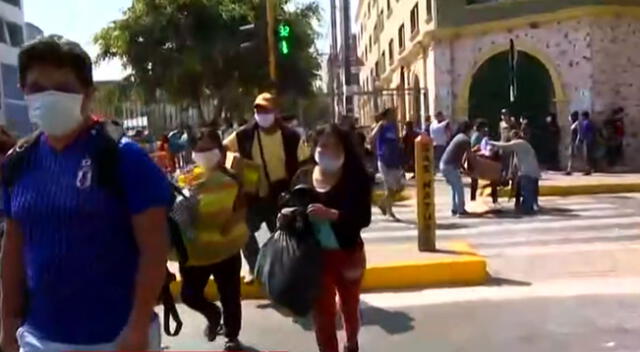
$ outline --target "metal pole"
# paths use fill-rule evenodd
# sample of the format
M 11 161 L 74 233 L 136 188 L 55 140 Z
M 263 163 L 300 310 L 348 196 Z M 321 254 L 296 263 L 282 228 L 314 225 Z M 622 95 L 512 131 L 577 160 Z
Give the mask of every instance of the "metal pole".
M 336 0 L 330 0 L 331 36 L 331 47 L 328 61 L 329 85 L 329 91 L 331 99 L 331 107 L 332 121 L 337 122 L 337 112 L 336 89 L 336 77 L 337 51 L 337 39 L 338 35 L 337 30 L 337 17 Z
M 345 101 L 345 114 L 352 117 L 354 113 L 353 98 L 351 88 L 352 83 L 351 74 L 351 25 L 350 4 L 350 0 L 343 0 L 343 49 L 344 71 Z
M 275 27 L 275 14 L 277 9 L 278 0 L 266 0 L 267 26 L 268 51 L 269 59 L 269 71 L 271 80 L 274 87 L 277 87 L 277 73 L 276 66 L 275 43 L 275 39 L 274 35 Z

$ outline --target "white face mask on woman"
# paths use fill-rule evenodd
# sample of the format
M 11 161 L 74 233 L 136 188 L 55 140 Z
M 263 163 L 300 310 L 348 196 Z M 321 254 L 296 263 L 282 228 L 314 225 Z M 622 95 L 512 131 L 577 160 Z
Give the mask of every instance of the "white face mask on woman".
M 192 156 L 195 162 L 200 166 L 205 169 L 211 169 L 219 165 L 222 157 L 221 151 L 218 149 L 214 149 L 209 151 L 203 152 L 192 152 Z
M 314 158 L 321 170 L 328 172 L 335 172 L 339 170 L 342 166 L 344 162 L 344 154 L 339 158 L 334 157 L 321 152 L 318 148 L 315 152 Z
M 83 118 L 81 110 L 84 97 L 82 94 L 75 94 L 65 93 L 51 90 L 45 92 L 27 95 L 26 100 L 28 107 L 30 120 L 36 123 L 41 130 L 47 135 L 58 137 L 63 136 L 71 132 L 82 124 Z

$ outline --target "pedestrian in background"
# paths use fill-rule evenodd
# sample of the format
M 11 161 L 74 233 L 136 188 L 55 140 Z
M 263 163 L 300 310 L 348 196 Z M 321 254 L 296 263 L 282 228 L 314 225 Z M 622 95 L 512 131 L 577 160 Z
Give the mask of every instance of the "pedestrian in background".
M 238 339 L 241 327 L 241 267 L 242 261 L 240 251 L 248 236 L 248 230 L 246 226 L 246 204 L 240 179 L 224 166 L 224 157 L 226 153 L 220 136 L 213 128 L 201 128 L 191 144 L 193 149 L 193 158 L 204 171 L 204 177 L 192 190 L 200 199 L 198 222 L 195 225 L 195 239 L 187 244 L 188 261 L 179 265 L 182 279 L 182 300 L 187 306 L 203 315 L 208 323 L 204 336 L 210 341 L 214 341 L 219 333 L 222 318 L 224 322 L 225 351 L 240 351 L 242 346 Z M 211 276 L 214 278 L 222 307 L 222 315 L 219 307 L 205 298 L 205 289 Z M 208 248 L 207 242 L 219 248 Z
M 381 201 L 379 207 L 383 215 L 396 219 L 397 218 L 393 210 L 393 204 L 398 194 L 403 190 L 404 184 L 404 173 L 402 168 L 404 165 L 397 125 L 394 109 L 388 108 L 378 115 L 380 120 L 372 132 L 370 139 L 375 142 L 378 160 L 378 168 L 382 175 L 385 188 L 385 195 Z
M 500 130 L 500 141 L 502 142 L 506 142 L 509 140 L 510 136 L 511 128 L 511 124 L 509 112 L 507 109 L 502 109 L 500 115 L 499 132 Z
M 451 139 L 452 135 L 451 125 L 449 120 L 445 119 L 444 114 L 440 111 L 435 114 L 435 121 L 430 124 L 430 135 L 432 139 L 433 143 L 434 153 L 434 159 L 435 171 L 439 172 L 440 162 L 443 154 L 446 149 L 448 144 Z
M 471 144 L 472 152 L 476 153 L 479 157 L 483 157 L 489 159 L 496 160 L 495 154 L 490 145 L 489 134 L 489 125 L 487 121 L 483 119 L 477 119 L 475 123 L 474 131 L 471 138 Z M 476 201 L 479 183 L 478 178 L 473 177 L 471 178 L 470 193 L 470 201 Z M 491 195 L 493 204 L 498 204 L 498 184 L 491 182 Z
M 535 151 L 528 141 L 524 139 L 520 132 L 514 131 L 512 133 L 510 142 L 491 142 L 492 145 L 497 147 L 502 150 L 514 153 L 516 161 L 516 165 L 518 174 L 517 182 L 522 198 L 521 203 L 517 210 L 525 214 L 532 214 L 536 212 L 538 205 L 538 201 L 540 170 Z
M 172 192 L 167 178 L 144 150 L 128 139 L 117 141 L 110 136 L 104 124 L 92 120 L 89 110 L 95 89 L 90 56 L 77 44 L 57 36 L 46 36 L 22 47 L 19 56 L 19 83 L 26 97 L 30 117 L 40 128 L 7 157 L 3 166 L 4 206 L 7 222 L 0 267 L 1 287 L 1 349 L 5 352 L 125 351 L 160 350 L 160 325 L 154 310 L 165 279 L 169 241 L 166 210 L 172 204 Z
M 548 170 L 560 171 L 559 149 L 561 138 L 561 130 L 555 113 L 550 113 L 545 120 L 545 135 L 544 142 L 545 150 L 544 162 Z
M 290 128 L 276 117 L 277 111 L 276 98 L 269 93 L 261 93 L 254 102 L 254 120 L 242 127 L 225 140 L 224 144 L 228 151 L 239 154 L 243 159 L 250 160 L 260 165 L 261 171 L 258 194 L 250 198 L 247 213 L 247 224 L 251 233 L 243 253 L 252 274 L 255 270 L 256 262 L 260 247 L 255 235 L 264 222 L 270 232 L 275 232 L 278 203 L 281 194 L 289 189 L 291 180 L 298 170 L 301 162 L 307 158 L 306 149 L 301 137 L 297 131 Z M 249 283 L 253 282 L 253 276 L 248 276 L 245 280 Z
M 590 175 L 595 171 L 597 164 L 596 147 L 597 149 L 597 129 L 595 125 L 591 120 L 589 111 L 582 111 L 579 129 L 579 145 L 581 145 L 585 161 L 587 165 L 587 168 L 583 175 Z
M 470 136 L 474 127 L 470 121 L 464 121 L 459 127 L 454 137 L 449 145 L 446 149 L 442 157 L 440 168 L 447 183 L 451 187 L 452 201 L 452 207 L 451 212 L 453 216 L 463 216 L 468 215 L 465 205 L 465 200 L 464 187 L 461 175 L 461 171 L 465 157 L 471 150 Z
M 371 221 L 371 197 L 373 180 L 367 172 L 348 132 L 333 124 L 318 130 L 318 142 L 314 149 L 315 165 L 301 170 L 294 180 L 294 185 L 309 185 L 316 191 L 320 201 L 309 206 L 308 213 L 314 226 L 315 233 L 323 249 L 323 265 L 321 291 L 314 308 L 315 335 L 320 352 L 339 352 L 336 331 L 336 292 L 340 300 L 340 308 L 344 322 L 346 341 L 343 352 L 359 352 L 358 336 L 360 327 L 360 317 L 359 308 L 361 283 L 366 266 L 364 243 L 361 236 L 362 229 L 368 227 Z
M 578 152 L 580 148 L 579 145 L 580 123 L 580 114 L 578 111 L 574 111 L 569 115 L 570 129 L 570 142 L 568 146 L 568 163 L 567 170 L 565 173 L 567 176 L 572 175 L 573 171 L 573 167 L 576 158 L 580 153 Z
M 415 173 L 415 141 L 419 134 L 414 127 L 413 121 L 406 121 L 404 128 L 405 130 L 402 139 L 403 152 L 404 152 L 406 164 L 405 167 L 405 171 L 409 173 Z

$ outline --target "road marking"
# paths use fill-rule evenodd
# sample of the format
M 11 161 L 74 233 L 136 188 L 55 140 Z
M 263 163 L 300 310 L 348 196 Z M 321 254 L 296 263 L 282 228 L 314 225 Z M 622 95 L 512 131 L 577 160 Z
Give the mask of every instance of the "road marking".
M 640 296 L 640 278 L 589 278 L 587 279 L 578 279 L 551 281 L 532 284 L 531 286 L 485 286 L 466 288 L 429 289 L 421 291 L 413 292 L 366 294 L 360 297 L 367 304 L 382 308 L 397 308 L 444 304 L 461 302 L 514 300 L 536 298 L 571 297 L 589 295 L 636 295 Z

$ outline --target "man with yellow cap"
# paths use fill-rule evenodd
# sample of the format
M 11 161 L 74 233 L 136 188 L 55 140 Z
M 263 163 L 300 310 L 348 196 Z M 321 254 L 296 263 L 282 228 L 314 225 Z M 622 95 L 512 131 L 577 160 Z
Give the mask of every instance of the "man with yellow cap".
M 276 98 L 270 93 L 262 93 L 256 99 L 254 105 L 254 120 L 248 123 L 235 132 L 225 140 L 224 144 L 228 151 L 237 153 L 244 159 L 252 161 L 260 165 L 261 176 L 258 194 L 248 201 L 247 224 L 251 234 L 243 253 L 252 273 L 255 269 L 257 257 L 260 249 L 255 234 L 260 228 L 262 223 L 266 223 L 268 228 L 271 232 L 275 231 L 277 212 L 277 200 L 281 193 L 289 189 L 290 181 L 299 169 L 300 161 L 306 158 L 306 149 L 301 141 L 301 137 L 297 131 L 284 124 L 277 116 Z M 251 276 L 248 281 L 252 280 Z

